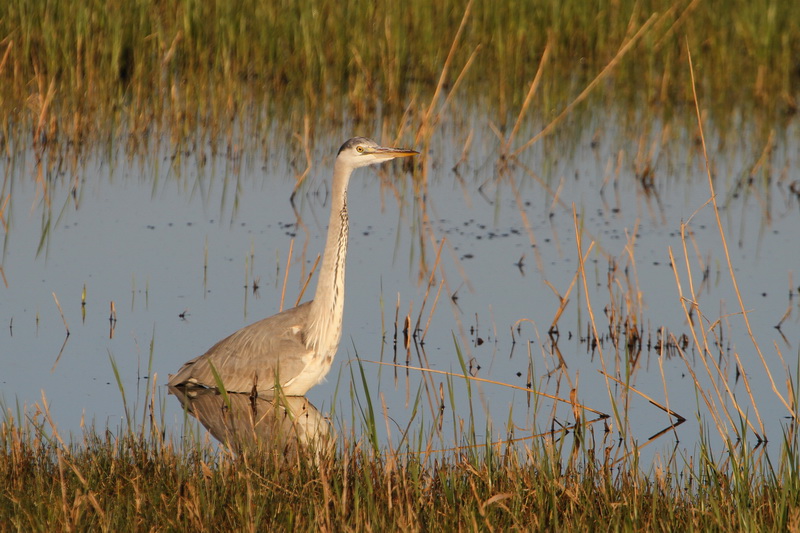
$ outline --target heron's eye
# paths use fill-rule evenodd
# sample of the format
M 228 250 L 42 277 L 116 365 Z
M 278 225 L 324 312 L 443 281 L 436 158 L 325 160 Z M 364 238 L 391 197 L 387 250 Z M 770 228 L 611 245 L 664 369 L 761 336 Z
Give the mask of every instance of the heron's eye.
M 356 148 L 357 152 L 362 153 L 363 153 L 364 149 L 362 146 L 357 146 Z

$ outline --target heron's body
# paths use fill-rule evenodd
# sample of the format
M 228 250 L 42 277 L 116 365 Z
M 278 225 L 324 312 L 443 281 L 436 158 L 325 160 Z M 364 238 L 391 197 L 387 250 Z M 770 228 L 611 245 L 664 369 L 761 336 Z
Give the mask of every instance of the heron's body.
M 219 342 L 204 354 L 185 363 L 175 375 L 170 376 L 169 385 L 176 386 L 191 384 L 212 388 L 218 386 L 213 372 L 217 373 L 227 391 L 270 393 L 278 383 L 283 393 L 292 396 L 305 394 L 307 390 L 320 382 L 329 371 L 340 341 L 344 301 L 345 263 L 348 235 L 347 188 L 352 171 L 356 168 L 418 153 L 410 150 L 382 147 L 369 139 L 357 137 L 346 142 L 340 149 L 334 166 L 331 213 L 326 244 L 314 299 L 310 301 L 245 327 Z

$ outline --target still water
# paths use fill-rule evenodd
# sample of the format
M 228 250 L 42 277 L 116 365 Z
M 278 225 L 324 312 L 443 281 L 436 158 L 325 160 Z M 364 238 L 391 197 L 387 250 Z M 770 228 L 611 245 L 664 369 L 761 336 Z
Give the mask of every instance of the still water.
M 691 452 L 704 431 L 716 442 L 746 418 L 770 440 L 779 441 L 791 400 L 785 381 L 798 378 L 800 254 L 800 145 L 796 126 L 782 127 L 767 151 L 745 127 L 735 141 L 707 131 L 714 184 L 734 272 L 755 340 L 775 383 L 776 393 L 742 317 L 712 208 L 703 156 L 691 133 L 666 133 L 652 124 L 645 138 L 627 138 L 611 116 L 597 116 L 575 136 L 540 143 L 517 164 L 502 170 L 495 136 L 479 122 L 436 136 L 415 175 L 427 179 L 427 187 L 416 187 L 409 169 L 397 164 L 357 171 L 348 190 L 351 225 L 343 340 L 327 381 L 308 392 L 308 399 L 340 429 L 363 434 L 362 414 L 371 398 L 382 442 L 398 443 L 403 433 L 433 435 L 443 448 L 460 444 L 471 419 L 479 441 L 524 437 L 574 423 L 573 408 L 504 384 L 536 389 L 581 404 L 602 413 L 623 415 L 593 425 L 595 434 L 641 445 L 676 419 L 600 373 L 602 369 L 689 420 L 654 444 L 658 452 L 678 443 Z M 238 328 L 279 311 L 290 248 L 292 252 L 285 292 L 286 307 L 293 306 L 324 243 L 330 173 L 338 146 L 351 135 L 374 135 L 369 131 L 341 131 L 316 141 L 313 167 L 292 204 L 288 200 L 305 163 L 277 144 L 267 156 L 256 152 L 214 157 L 205 149 L 174 160 L 166 148 L 144 158 L 100 151 L 73 169 L 50 174 L 47 207 L 32 151 L 2 162 L 5 234 L 0 291 L 0 382 L 3 406 L 16 417 L 46 398 L 60 432 L 80 434 L 82 425 L 122 428 L 126 411 L 111 359 L 116 363 L 128 408 L 142 419 L 144 391 L 156 384 L 156 404 L 167 427 L 180 435 L 185 419 L 179 402 L 166 394 L 166 375 Z M 683 293 L 689 305 L 688 258 L 703 326 L 715 351 L 703 363 L 681 303 L 669 251 L 675 257 Z M 641 349 L 615 349 L 607 334 L 627 317 L 641 335 Z M 456 378 L 378 365 L 378 360 L 456 373 Z M 582 253 L 586 255 L 586 288 L 580 275 L 573 210 L 578 214 Z M 421 328 L 405 348 L 402 330 L 406 315 Z M 656 344 L 669 334 L 686 350 L 658 350 Z M 569 297 L 552 338 L 547 335 L 561 305 L 557 294 Z M 461 361 L 473 376 L 495 381 L 464 383 Z M 602 342 L 593 346 L 590 308 Z M 681 223 L 689 221 L 686 240 L 681 239 Z M 313 295 L 314 279 L 302 299 Z M 464 152 L 470 127 L 474 138 Z M 47 213 L 51 224 L 42 240 Z

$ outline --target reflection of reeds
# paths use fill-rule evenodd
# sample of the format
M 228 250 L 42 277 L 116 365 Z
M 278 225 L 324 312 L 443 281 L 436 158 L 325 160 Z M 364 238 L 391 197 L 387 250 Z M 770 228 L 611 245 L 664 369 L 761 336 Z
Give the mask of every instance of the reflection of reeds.
M 232 172 L 240 171 L 245 154 L 260 152 L 266 160 L 273 149 L 290 143 L 298 158 L 296 195 L 312 169 L 316 135 L 349 120 L 357 126 L 380 121 L 382 135 L 395 138 L 413 131 L 423 152 L 414 185 L 421 188 L 419 223 L 429 223 L 424 192 L 429 170 L 426 153 L 442 129 L 462 122 L 475 108 L 500 137 L 502 166 L 529 167 L 523 157 L 538 140 L 553 134 L 584 107 L 614 103 L 645 112 L 648 124 L 673 121 L 675 106 L 691 98 L 680 82 L 685 75 L 680 52 L 684 40 L 703 51 L 705 93 L 730 96 L 736 103 L 757 100 L 756 117 L 768 118 L 778 111 L 793 113 L 797 108 L 792 88 L 791 52 L 800 40 L 800 30 L 788 23 L 800 15 L 794 2 L 776 5 L 769 18 L 742 0 L 720 13 L 698 1 L 676 2 L 665 9 L 658 2 L 624 3 L 613 9 L 593 8 L 574 1 L 516 8 L 475 0 L 466 4 L 449 0 L 437 8 L 418 2 L 403 6 L 380 4 L 373 15 L 325 1 L 291 10 L 245 2 L 232 7 L 216 1 L 167 7 L 149 1 L 113 6 L 108 16 L 95 16 L 108 8 L 94 0 L 69 9 L 61 3 L 0 8 L 0 144 L 7 157 L 29 144 L 37 150 L 34 176 L 44 201 L 40 251 L 45 250 L 52 232 L 51 191 L 66 168 L 76 208 L 81 197 L 80 166 L 99 144 L 115 153 L 140 158 L 162 149 L 170 154 L 170 166 L 178 175 L 187 163 L 204 169 L 208 155 L 228 158 Z M 707 103 L 708 114 L 724 133 L 737 107 L 721 97 Z M 428 275 L 427 235 L 419 244 L 420 280 Z M 648 161 L 639 161 L 643 186 L 651 182 Z M 300 132 L 273 140 L 274 123 L 284 132 Z M 472 138 L 471 132 L 463 148 L 466 155 Z

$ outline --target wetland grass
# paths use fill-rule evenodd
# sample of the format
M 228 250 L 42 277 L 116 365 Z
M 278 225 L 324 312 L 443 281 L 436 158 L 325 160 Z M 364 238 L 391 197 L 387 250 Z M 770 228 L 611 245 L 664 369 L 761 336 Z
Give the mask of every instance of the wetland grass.
M 678 299 L 682 300 L 701 362 L 698 368 L 682 351 L 686 347 L 670 332 L 662 332 L 658 360 L 663 381 L 667 339 L 692 377 L 692 389 L 698 400 L 695 414 L 672 411 L 666 382 L 663 401 L 655 391 L 641 391 L 634 382 L 642 367 L 643 338 L 651 334 L 643 325 L 632 235 L 608 277 L 608 300 L 599 304 L 587 298 L 587 271 L 590 254 L 608 255 L 594 248 L 577 212 L 573 211 L 578 268 L 558 307 L 551 329 L 558 328 L 564 306 L 575 305 L 572 291 L 583 291 L 582 303 L 588 316 L 587 345 L 602 358 L 612 417 L 580 403 L 579 381 L 559 357 L 557 336 L 542 355 L 553 364 L 550 376 L 569 385 L 555 401 L 533 382 L 525 391 L 531 398 L 535 435 L 522 435 L 511 411 L 505 428 L 490 420 L 484 428 L 474 414 L 480 403 L 477 386 L 512 387 L 473 376 L 467 356 L 454 334 L 454 352 L 462 371 L 448 374 L 430 368 L 424 355 L 416 354 L 421 366 L 389 364 L 397 369 L 445 376 L 442 381 L 424 380 L 408 396 L 409 423 L 400 428 L 390 415 L 381 393 L 373 390 L 358 356 L 349 364 L 348 382 L 352 419 L 333 413 L 338 446 L 323 453 L 300 453 L 287 456 L 244 448 L 237 453 L 214 443 L 190 420 L 181 432 L 164 422 L 164 396 L 151 369 L 155 350 L 151 341 L 146 384 L 133 405 L 127 400 L 122 381 L 118 381 L 126 413 L 124 424 L 116 430 L 86 426 L 84 434 L 63 439 L 52 419 L 47 401 L 14 410 L 5 406 L 0 435 L 0 522 L 15 530 L 72 529 L 116 530 L 163 529 L 220 530 L 372 529 L 422 531 L 444 529 L 489 530 L 744 530 L 797 531 L 800 527 L 800 486 L 797 382 L 800 370 L 784 364 L 784 383 L 785 417 L 779 442 L 766 443 L 754 399 L 748 409 L 726 391 L 729 377 L 714 362 L 735 360 L 745 375 L 759 373 L 758 360 L 743 358 L 710 339 L 726 317 L 710 318 L 681 287 L 702 276 L 692 270 L 703 261 L 688 254 L 689 232 L 683 231 L 683 260 L 671 255 Z M 665 445 L 649 466 L 640 462 L 641 452 L 693 414 L 701 437 L 692 450 Z M 640 396 L 666 415 L 668 427 L 643 443 L 636 439 L 629 407 Z M 394 330 L 409 329 L 401 350 L 420 350 L 416 335 L 426 306 L 403 313 L 397 299 Z M 377 428 L 386 425 L 390 443 L 381 442 Z M 604 305 L 607 324 L 592 310 Z M 468 406 L 454 390 L 466 387 Z M 424 293 L 427 301 L 434 285 L 430 276 Z M 439 242 L 436 264 L 445 245 Z M 711 201 L 702 208 L 718 210 Z
M 553 205 L 573 214 L 578 269 L 567 287 L 549 285 L 558 300 L 541 353 L 547 372 L 536 371 L 530 342 L 526 388 L 473 377 L 467 330 L 455 308 L 457 292 L 440 261 L 450 243 L 418 228 L 419 279 L 426 284 L 421 307 L 402 312 L 399 293 L 395 313 L 395 349 L 405 353 L 405 364 L 376 362 L 425 376 L 416 389 L 407 388 L 408 422 L 401 427 L 389 414 L 382 392 L 371 390 L 362 359 L 350 361 L 348 378 L 352 419 L 333 413 L 338 446 L 324 455 L 299 453 L 289 458 L 245 449 L 238 453 L 216 444 L 189 419 L 181 433 L 164 421 L 164 396 L 153 371 L 154 341 L 144 384 L 131 404 L 111 351 L 108 357 L 121 394 L 126 419 L 119 429 L 86 425 L 81 435 L 61 437 L 45 398 L 33 405 L 4 408 L 0 435 L 0 530 L 136 530 L 453 529 L 800 530 L 800 484 L 797 385 L 800 373 L 774 346 L 785 375 L 777 378 L 751 331 L 754 358 L 723 349 L 721 328 L 747 325 L 747 310 L 738 291 L 740 313 L 715 317 L 699 306 L 694 283 L 707 268 L 700 253 L 692 260 L 691 219 L 681 228 L 682 254 L 668 253 L 689 334 L 646 326 L 634 254 L 635 227 L 621 256 L 614 257 L 595 243 L 579 212 L 562 201 L 557 186 L 543 180 L 517 155 L 592 104 L 620 101 L 643 106 L 649 122 L 661 117 L 668 123 L 675 108 L 694 104 L 703 160 L 709 167 L 700 109 L 701 95 L 727 95 L 706 104 L 717 128 L 725 131 L 737 106 L 752 106 L 767 125 L 797 109 L 800 6 L 790 1 L 765 8 L 743 0 L 730 1 L 724 8 L 699 2 L 619 2 L 597 10 L 577 1 L 535 3 L 431 2 L 357 4 L 307 1 L 292 7 L 254 2 L 98 2 L 10 2 L 0 9 L 0 145 L 9 164 L 0 197 L 0 215 L 5 231 L 15 156 L 32 144 L 37 156 L 35 178 L 43 190 L 66 174 L 72 176 L 98 142 L 107 144 L 109 153 L 143 154 L 164 143 L 175 168 L 190 154 L 228 157 L 236 169 L 250 149 L 268 159 L 273 124 L 297 133 L 285 149 L 298 163 L 296 193 L 311 169 L 315 131 L 343 121 L 373 123 L 380 117 L 386 137 L 409 131 L 429 140 L 457 90 L 465 105 L 483 104 L 501 143 L 497 179 L 510 185 L 541 271 L 536 235 L 526 217 L 515 173 L 542 185 Z M 571 374 L 558 345 L 560 320 L 569 306 L 581 308 L 587 350 L 600 358 L 610 415 L 582 402 L 579 375 Z M 457 329 L 452 356 L 461 373 L 431 369 L 423 345 L 442 290 L 450 297 Z M 506 425 L 478 421 L 479 385 L 515 389 L 528 396 L 532 423 L 523 437 L 511 411 Z M 746 379 L 765 372 L 783 409 L 780 441 L 767 444 L 762 413 Z M 663 360 L 673 356 L 684 365 L 697 401 L 696 413 L 677 413 L 670 405 Z M 686 419 L 695 422 L 701 438 L 692 451 L 666 448 L 648 466 L 640 463 L 641 452 Z M 667 426 L 644 443 L 636 438 L 630 408 L 641 397 L 663 413 Z M 605 322 L 590 292 L 587 271 L 597 256 L 609 262 Z M 658 362 L 664 395 L 636 386 L 644 351 L 654 352 Z M 636 176 L 646 190 L 652 156 L 642 131 Z M 687 47 L 701 58 L 703 76 L 695 83 L 684 62 Z M 748 393 L 736 397 L 728 387 L 733 364 Z M 709 203 L 724 238 L 709 168 Z M 414 222 L 425 228 L 426 207 L 414 204 Z M 620 161 L 609 163 L 608 180 L 616 188 Z M 42 250 L 51 234 L 51 220 L 43 215 Z M 473 137 L 469 131 L 459 163 L 466 161 Z M 117 313 L 111 300 L 109 337 L 113 336 Z M 510 334 L 518 333 L 533 321 L 521 317 Z M 253 279 L 252 248 L 244 282 Z M 461 405 L 458 387 L 466 388 L 468 405 Z M 390 441 L 384 445 L 377 432 L 384 425 Z M 735 270 L 727 258 L 727 274 L 735 285 Z M 546 380 L 554 382 L 557 394 L 546 393 Z M 426 248 L 437 252 L 429 268 Z M 206 238 L 203 286 L 209 257 Z M 627 118 L 641 127 L 641 113 Z
M 547 137 L 579 135 L 590 108 L 620 106 L 627 127 L 641 136 L 642 124 L 664 124 L 666 133 L 692 99 L 682 52 L 687 45 L 696 50 L 703 72 L 697 84 L 704 108 L 720 133 L 736 131 L 735 121 L 744 114 L 769 136 L 776 122 L 796 113 L 800 78 L 794 58 L 800 56 L 800 4 L 778 3 L 766 11 L 743 0 L 728 1 L 725 10 L 691 0 L 670 3 L 625 1 L 599 8 L 575 1 L 497 5 L 487 1 L 397 4 L 389 2 L 350 7 L 322 0 L 287 9 L 279 4 L 207 2 L 202 3 L 102 2 L 95 0 L 74 5 L 62 2 L 7 3 L 0 6 L 0 153 L 5 154 L 6 172 L 0 192 L 0 216 L 7 243 L 9 218 L 14 207 L 10 180 L 29 147 L 36 153 L 31 175 L 43 197 L 40 250 L 46 252 L 56 221 L 50 189 L 59 185 L 72 191 L 56 215 L 79 206 L 86 185 L 79 177 L 87 160 L 102 154 L 113 169 L 122 155 L 153 168 L 153 192 L 157 191 L 160 160 L 175 174 L 206 168 L 208 159 L 225 158 L 224 189 L 233 188 L 232 210 L 238 205 L 239 186 L 228 181 L 243 165 L 288 156 L 296 169 L 297 193 L 312 170 L 311 155 L 320 132 L 379 126 L 383 136 L 394 139 L 414 135 L 423 148 L 443 126 L 469 130 L 460 162 L 467 158 L 474 132 L 469 122 L 474 118 L 488 125 L 501 141 L 500 164 L 512 162 L 536 180 L 529 167 L 531 147 Z M 423 199 L 429 166 L 422 162 L 414 182 Z M 427 277 L 428 258 L 420 256 L 421 280 Z
M 377 445 L 374 427 L 382 422 L 368 395 L 351 399 L 365 409 L 353 409 L 359 418 L 342 425 L 337 449 L 315 455 L 300 453 L 287 457 L 246 448 L 234 453 L 213 444 L 188 422 L 181 437 L 157 415 L 164 399 L 157 395 L 156 376 L 151 376 L 138 429 L 128 425 L 138 417 L 132 411 L 125 426 L 115 431 L 87 426 L 82 436 L 62 439 L 50 416 L 47 401 L 15 411 L 5 406 L 0 435 L 0 530 L 80 530 L 122 531 L 158 528 L 203 530 L 394 529 L 417 531 L 446 529 L 493 530 L 521 529 L 744 530 L 796 531 L 800 524 L 800 473 L 797 469 L 800 440 L 794 424 L 787 425 L 777 461 L 771 460 L 762 444 L 750 448 L 746 440 L 729 441 L 721 454 L 704 438 L 690 458 L 667 452 L 644 470 L 633 452 L 613 460 L 616 436 L 587 424 L 553 430 L 547 437 L 495 443 L 481 441 L 467 423 L 458 448 L 441 452 L 441 432 L 407 428 L 395 447 Z M 413 409 L 422 416 L 419 393 Z M 748 433 L 744 421 L 739 430 Z
M 704 74 L 698 81 L 701 94 L 726 96 L 708 100 L 713 119 L 723 123 L 732 110 L 757 101 L 757 114 L 791 113 L 797 110 L 800 5 L 795 2 L 776 2 L 767 9 L 744 0 L 732 0 L 721 6 L 689 0 L 674 2 L 626 0 L 602 6 L 576 1 L 524 2 L 506 5 L 484 0 L 403 3 L 381 2 L 347 5 L 327 1 L 305 2 L 291 8 L 278 3 L 209 1 L 205 2 L 66 2 L 5 2 L 0 9 L 0 137 L 5 152 L 33 143 L 37 147 L 67 146 L 83 155 L 96 141 L 111 141 L 128 152 L 146 151 L 162 139 L 168 139 L 176 156 L 212 140 L 212 150 L 239 151 L 248 131 L 267 131 L 277 119 L 299 135 L 298 154 L 313 141 L 320 123 L 368 122 L 382 116 L 416 118 L 427 129 L 455 94 L 486 109 L 493 123 L 513 129 L 510 139 L 520 135 L 516 112 L 533 104 L 546 122 L 553 119 L 570 102 L 578 103 L 576 88 L 600 92 L 600 102 L 616 101 L 652 107 L 655 114 L 669 117 L 675 106 L 691 102 L 682 55 L 685 44 L 695 50 Z M 249 142 L 255 147 L 268 141 L 262 135 Z M 605 79 L 606 86 L 595 89 L 592 80 Z

